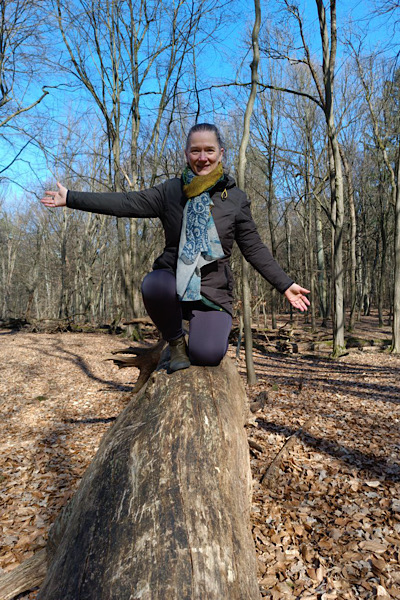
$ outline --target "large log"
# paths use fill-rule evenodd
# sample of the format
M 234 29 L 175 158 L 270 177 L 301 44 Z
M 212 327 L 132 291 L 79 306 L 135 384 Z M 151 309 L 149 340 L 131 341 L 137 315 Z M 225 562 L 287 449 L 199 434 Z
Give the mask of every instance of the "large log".
M 226 358 L 218 368 L 194 367 L 168 375 L 162 370 L 153 374 L 145 388 L 135 396 L 102 440 L 97 455 L 83 477 L 80 487 L 53 527 L 48 544 L 48 572 L 37 600 L 259 600 L 254 543 L 250 532 L 250 505 L 251 477 L 247 439 L 244 424 L 247 409 L 245 390 L 233 362 Z

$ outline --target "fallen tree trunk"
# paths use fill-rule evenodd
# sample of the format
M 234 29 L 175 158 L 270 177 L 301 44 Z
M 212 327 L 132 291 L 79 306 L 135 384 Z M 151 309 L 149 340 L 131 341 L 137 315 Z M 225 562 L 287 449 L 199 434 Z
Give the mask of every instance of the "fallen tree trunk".
M 46 573 L 46 550 L 44 549 L 39 551 L 33 556 L 26 560 L 13 570 L 0 577 L 0 600 L 13 600 L 17 595 L 42 584 Z
M 195 367 L 169 375 L 161 371 L 153 374 L 145 388 L 135 396 L 102 440 L 98 453 L 86 472 L 77 492 L 59 516 L 50 533 L 47 556 L 48 570 L 38 600 L 249 600 L 259 600 L 254 543 L 250 532 L 250 503 L 251 477 L 247 439 L 244 427 L 246 404 L 245 390 L 233 362 L 226 358 L 217 368 Z

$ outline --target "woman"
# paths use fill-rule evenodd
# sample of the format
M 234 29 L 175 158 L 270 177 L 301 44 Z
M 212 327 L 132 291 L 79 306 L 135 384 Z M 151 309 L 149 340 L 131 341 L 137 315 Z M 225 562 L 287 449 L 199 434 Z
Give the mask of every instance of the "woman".
M 237 188 L 234 179 L 223 172 L 222 161 L 224 150 L 220 134 L 214 124 L 202 123 L 192 127 L 188 134 L 185 152 L 187 163 L 181 177 L 168 180 L 160 185 L 139 192 L 117 193 L 94 193 L 74 192 L 57 183 L 58 191 L 47 191 L 41 202 L 48 207 L 66 206 L 77 209 L 120 217 L 159 217 L 162 223 L 165 235 L 165 248 L 142 283 L 143 300 L 147 311 L 171 349 L 170 372 L 186 368 L 191 364 L 215 366 L 219 364 L 228 349 L 228 338 L 232 323 L 233 280 L 229 264 L 233 243 L 237 242 L 242 253 L 257 271 L 285 296 L 295 308 L 304 311 L 310 303 L 306 295 L 309 291 L 294 283 L 279 266 L 261 240 L 250 212 L 250 203 L 245 194 Z M 187 349 L 181 319 L 189 319 L 189 340 Z

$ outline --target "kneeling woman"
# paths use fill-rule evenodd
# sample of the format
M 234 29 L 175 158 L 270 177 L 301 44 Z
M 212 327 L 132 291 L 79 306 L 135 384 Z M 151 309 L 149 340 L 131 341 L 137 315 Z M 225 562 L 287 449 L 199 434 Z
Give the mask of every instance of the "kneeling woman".
M 174 371 L 194 365 L 217 366 L 226 353 L 232 321 L 233 280 L 229 264 L 234 240 L 249 263 L 297 308 L 302 311 L 307 310 L 309 291 L 299 286 L 283 271 L 261 240 L 250 212 L 250 203 L 244 192 L 237 188 L 234 179 L 223 172 L 222 161 L 224 150 L 218 129 L 213 124 L 201 123 L 192 127 L 188 134 L 185 152 L 187 163 L 181 177 L 168 180 L 157 186 L 138 192 L 116 193 L 90 193 L 70 191 L 58 183 L 58 191 L 47 191 L 41 202 L 48 207 L 66 206 L 76 209 L 121 217 L 158 217 L 162 223 L 165 235 L 165 248 L 142 283 L 143 300 L 148 313 L 170 346 L 171 352 L 170 370 Z M 189 320 L 189 340 L 187 348 L 182 327 L 182 318 Z

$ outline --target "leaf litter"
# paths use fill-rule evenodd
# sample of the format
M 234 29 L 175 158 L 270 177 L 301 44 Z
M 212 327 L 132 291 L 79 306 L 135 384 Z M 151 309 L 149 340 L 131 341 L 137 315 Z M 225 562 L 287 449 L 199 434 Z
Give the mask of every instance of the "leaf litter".
M 260 348 L 254 354 L 258 384 L 247 389 L 250 403 L 263 396 L 263 407 L 249 417 L 247 425 L 253 476 L 252 529 L 257 552 L 259 585 L 262 597 L 278 600 L 324 600 L 370 598 L 400 598 L 400 362 L 398 357 L 383 353 L 370 354 L 357 350 L 337 361 L 316 356 L 297 354 L 285 355 Z M 3 330 L 0 334 L 1 396 L 0 477 L 1 502 L 0 513 L 1 543 L 0 574 L 11 570 L 45 546 L 49 528 L 60 510 L 74 493 L 105 432 L 129 401 L 138 373 L 136 369 L 117 370 L 112 363 L 101 360 L 112 351 L 126 347 L 126 340 L 105 334 L 33 334 Z M 238 359 L 239 371 L 245 380 L 244 353 Z M 34 600 L 37 591 L 19 597 Z M 234 359 L 236 350 L 232 345 L 228 353 Z

